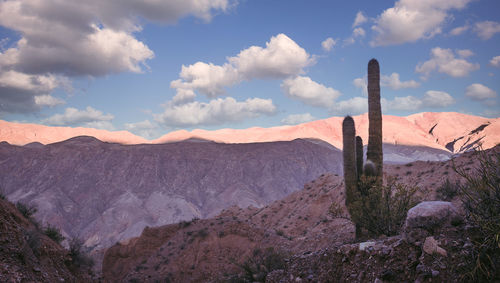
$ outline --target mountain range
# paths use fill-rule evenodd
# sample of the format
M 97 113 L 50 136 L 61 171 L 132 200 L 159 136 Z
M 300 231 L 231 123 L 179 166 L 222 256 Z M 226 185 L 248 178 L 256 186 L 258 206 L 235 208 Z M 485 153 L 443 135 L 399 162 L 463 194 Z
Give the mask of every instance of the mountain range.
M 125 144 L 159 144 L 169 142 L 180 141 L 192 138 L 203 139 L 223 143 L 250 143 L 257 142 L 290 141 L 298 138 L 305 139 L 313 138 L 325 141 L 342 150 L 341 125 L 343 117 L 331 117 L 331 118 L 290 126 L 282 126 L 267 128 L 231 129 L 223 129 L 211 131 L 197 129 L 192 131 L 181 130 L 170 132 L 154 140 L 148 140 L 125 131 L 118 131 L 114 132 L 87 128 L 51 127 L 40 125 L 8 122 L 0 120 L 0 141 L 5 141 L 14 145 L 23 145 L 34 142 L 46 144 L 62 141 L 77 136 L 92 136 L 102 141 Z M 387 115 L 383 115 L 383 143 L 391 145 L 405 145 L 432 148 L 453 154 L 466 151 L 481 142 L 484 149 L 493 148 L 500 140 L 500 118 L 487 118 L 452 112 L 425 112 L 403 117 Z M 367 144 L 368 124 L 368 117 L 366 113 L 354 117 L 357 132 L 363 139 L 365 145 Z

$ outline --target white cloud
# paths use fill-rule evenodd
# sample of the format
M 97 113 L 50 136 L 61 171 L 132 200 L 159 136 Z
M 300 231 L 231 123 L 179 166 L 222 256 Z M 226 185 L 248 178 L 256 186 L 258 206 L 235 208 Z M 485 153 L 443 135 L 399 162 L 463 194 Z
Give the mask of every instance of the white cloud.
M 442 32 L 442 24 L 450 17 L 449 11 L 453 9 L 462 9 L 472 0 L 444 0 L 440 1 L 426 0 L 400 0 L 395 3 L 394 7 L 388 9 L 378 16 L 372 29 L 376 34 L 375 38 L 370 42 L 374 46 L 382 46 L 406 43 L 407 42 L 414 42 L 420 39 L 433 37 L 433 36 Z
M 422 100 L 424 105 L 430 107 L 446 107 L 455 103 L 455 101 L 453 97 L 449 94 L 445 92 L 441 91 L 428 90 L 424 95 L 423 100 Z
M 140 122 L 134 123 L 126 123 L 124 124 L 124 128 L 128 131 L 141 136 L 147 139 L 151 139 L 159 136 L 159 130 L 157 125 L 153 123 L 148 120 L 145 120 Z
M 33 74 L 45 74 L 58 73 L 70 76 L 80 76 L 85 75 L 98 76 L 127 71 L 139 73 L 146 60 L 153 58 L 154 54 L 147 46 L 126 32 L 113 30 L 92 25 L 89 29 L 88 33 L 79 35 L 73 34 L 70 28 L 65 27 L 59 36 L 67 34 L 68 38 L 47 38 L 40 35 L 23 36 L 17 43 L 16 47 L 12 47 L 0 56 L 0 65 L 8 69 L 14 69 Z M 30 44 L 32 37 L 43 37 L 42 43 L 38 44 Z M 53 40 L 62 41 L 54 44 L 43 42 Z M 56 27 L 54 33 L 58 32 Z
M 462 50 L 458 50 L 456 51 L 459 57 L 464 58 L 470 57 L 471 56 L 475 54 L 470 50 L 468 49 L 464 49 Z
M 330 38 L 325 39 L 321 44 L 324 51 L 328 52 L 331 51 L 336 44 L 337 43 L 333 38 L 329 37 Z
M 310 113 L 306 113 L 302 114 L 293 114 L 288 116 L 281 120 L 281 123 L 285 125 L 294 125 L 309 122 L 315 120 L 315 116 L 314 118 Z
M 500 56 L 496 56 L 492 58 L 489 63 L 491 63 L 489 64 L 495 67 L 500 67 Z
M 426 79 L 432 71 L 437 70 L 438 72 L 447 74 L 453 77 L 462 77 L 466 76 L 471 72 L 479 69 L 479 64 L 475 63 L 471 63 L 463 59 L 457 59 L 451 49 L 443 49 L 439 47 L 431 49 L 431 59 L 423 63 L 419 63 L 416 67 L 416 72 L 422 73 Z
M 460 35 L 467 31 L 470 27 L 469 25 L 466 25 L 458 27 L 452 29 L 450 32 L 451 35 L 456 36 Z
M 194 91 L 198 91 L 211 98 L 215 97 L 224 93 L 224 88 L 238 83 L 244 80 L 278 78 L 284 78 L 303 73 L 304 68 L 315 63 L 314 58 L 287 36 L 283 34 L 279 34 L 270 39 L 265 48 L 257 46 L 253 46 L 241 51 L 237 56 L 228 58 L 228 62 L 221 66 L 202 62 L 198 62 L 192 65 L 182 67 L 179 79 L 172 82 L 171 87 L 177 90 L 176 96 L 178 101 L 185 101 L 186 96 L 191 99 L 194 95 Z
M 353 85 L 357 88 L 361 89 L 362 92 L 364 96 L 366 96 L 368 95 L 367 88 L 367 81 L 366 77 L 362 78 L 357 78 L 353 80 Z
M 241 121 L 248 118 L 252 118 L 264 115 L 273 115 L 277 111 L 271 99 L 250 98 L 240 103 L 230 96 L 223 99 L 220 98 L 212 100 L 207 103 L 196 101 L 180 105 L 167 104 L 163 113 L 154 115 L 156 121 L 161 124 L 170 127 L 180 127 L 206 125 L 216 125 L 231 122 Z
M 421 100 L 413 96 L 408 96 L 404 97 L 396 97 L 392 100 L 388 100 L 384 98 L 381 99 L 381 104 L 383 109 L 391 110 L 395 110 L 408 111 L 420 109 L 422 107 L 423 103 Z
M 366 22 L 367 22 L 368 19 L 364 16 L 363 12 L 359 11 L 358 11 L 355 18 L 354 22 L 352 26 L 353 28 L 358 26 Z
M 242 51 L 235 57 L 227 59 L 238 71 L 245 79 L 258 78 L 282 78 L 303 73 L 304 68 L 316 62 L 307 52 L 290 38 L 284 34 L 279 34 L 270 39 L 265 48 L 254 46 L 248 48 Z
M 70 107 L 65 109 L 65 112 L 62 114 L 56 114 L 46 119 L 42 120 L 42 123 L 53 126 L 80 126 L 96 128 L 107 129 L 109 130 L 114 128 L 110 121 L 115 117 L 110 114 L 105 114 L 101 111 L 95 109 L 89 106 L 83 110 L 79 110 L 75 108 Z
M 186 100 L 186 95 L 189 99 L 194 94 L 193 90 L 199 91 L 207 96 L 212 98 L 225 92 L 224 88 L 235 84 L 241 80 L 241 77 L 237 69 L 233 66 L 227 63 L 222 66 L 202 62 L 198 62 L 192 65 L 186 66 L 183 65 L 180 74 L 180 79 L 171 82 L 171 87 L 177 89 L 177 96 L 182 96 L 182 100 Z
M 51 74 L 47 75 L 31 75 L 11 70 L 4 71 L 0 69 L 0 113 L 29 112 L 36 111 L 45 106 L 54 106 L 46 100 L 47 103 L 43 103 L 46 98 L 50 92 L 59 87 L 69 88 L 67 81 L 63 78 Z
M 52 107 L 58 105 L 65 104 L 65 101 L 61 99 L 54 97 L 50 95 L 40 95 L 34 97 L 35 104 L 41 106 L 47 106 Z
M 405 81 L 400 81 L 400 75 L 397 73 L 392 73 L 390 76 L 384 75 L 381 76 L 381 86 L 389 87 L 390 88 L 394 90 L 397 90 L 405 88 L 416 88 L 420 86 L 421 85 L 417 82 L 413 80 Z
M 475 24 L 474 29 L 474 30 L 479 37 L 484 40 L 490 39 L 492 37 L 497 33 L 500 33 L 500 23 L 491 21 L 483 21 Z
M 145 44 L 136 38 L 134 33 L 141 30 L 140 21 L 144 20 L 168 23 L 174 22 L 182 17 L 190 15 L 209 21 L 214 14 L 220 11 L 224 12 L 237 3 L 230 0 L 143 1 L 117 0 L 102 1 L 98 0 L 79 1 L 75 0 L 62 1 L 58 0 L 32 0 L 24 1 L 9 0 L 0 2 L 0 25 L 19 34 L 20 39 L 11 47 L 4 51 L 5 41 L 0 49 L 0 77 L 11 76 L 16 73 L 17 82 L 11 81 L 9 86 L 0 86 L 0 93 L 5 94 L 0 99 L 0 112 L 27 112 L 36 110 L 34 97 L 41 94 L 48 95 L 54 88 L 47 91 L 41 83 L 39 87 L 29 88 L 23 77 L 29 77 L 41 80 L 57 75 L 72 76 L 99 76 L 126 71 L 139 73 L 147 69 L 146 61 L 154 57 L 153 51 Z M 22 86 L 17 88 L 14 84 Z
M 337 102 L 335 104 L 330 111 L 332 113 L 336 115 L 356 115 L 364 113 L 368 111 L 368 102 L 367 98 L 363 97 L 355 97 L 350 99 Z
M 493 90 L 483 85 L 478 83 L 474 83 L 474 84 L 469 85 L 466 89 L 465 95 L 473 100 L 482 101 L 489 99 L 497 97 L 497 93 Z
M 335 99 L 339 97 L 341 94 L 339 91 L 329 87 L 327 87 L 312 80 L 308 77 L 298 76 L 293 78 L 289 78 L 283 81 L 281 85 L 282 90 L 288 97 L 299 100 L 306 104 L 313 106 L 319 107 L 332 108 L 335 102 Z
M 353 38 L 362 37 L 366 36 L 364 35 L 366 34 L 364 29 L 360 27 L 353 29 Z

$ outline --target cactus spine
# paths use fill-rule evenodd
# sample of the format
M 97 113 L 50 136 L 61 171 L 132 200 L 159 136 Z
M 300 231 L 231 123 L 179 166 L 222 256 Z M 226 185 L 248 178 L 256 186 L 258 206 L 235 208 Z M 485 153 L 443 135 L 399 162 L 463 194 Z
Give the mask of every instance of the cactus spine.
M 344 176 L 346 195 L 346 205 L 350 204 L 353 200 L 357 186 L 358 179 L 357 175 L 356 162 L 356 151 L 355 130 L 355 126 L 353 118 L 349 116 L 346 116 L 343 121 L 342 125 L 343 143 L 343 166 Z
M 360 180 L 358 179 L 362 176 L 363 172 L 363 142 L 361 137 L 360 136 L 356 136 L 356 159 L 357 177 L 358 181 Z
M 368 97 L 369 135 L 367 153 L 367 160 L 374 162 L 376 173 L 375 171 L 376 176 L 381 177 L 383 170 L 382 129 L 382 117 L 380 99 L 380 73 L 379 64 L 376 59 L 371 59 L 368 64 Z

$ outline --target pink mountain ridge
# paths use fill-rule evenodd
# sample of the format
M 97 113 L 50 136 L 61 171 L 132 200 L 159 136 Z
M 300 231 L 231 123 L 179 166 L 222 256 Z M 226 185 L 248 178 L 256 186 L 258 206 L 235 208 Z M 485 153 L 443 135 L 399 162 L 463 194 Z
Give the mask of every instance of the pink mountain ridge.
M 292 126 L 281 126 L 268 128 L 226 129 L 211 131 L 196 129 L 192 131 L 180 130 L 168 133 L 155 140 L 148 140 L 126 131 L 110 131 L 88 128 L 55 127 L 33 124 L 26 124 L 10 122 L 0 120 L 0 140 L 16 145 L 24 145 L 35 142 L 46 144 L 58 142 L 77 136 L 91 136 L 105 142 L 125 144 L 156 144 L 174 142 L 195 138 L 223 143 L 250 143 L 257 142 L 290 141 L 298 138 L 309 139 L 319 139 L 329 143 L 337 148 L 342 149 L 342 133 L 341 124 L 344 117 L 333 117 Z M 500 118 L 487 118 L 452 112 L 424 112 L 403 117 L 384 115 L 383 122 L 383 143 L 398 145 L 421 146 L 444 150 L 454 153 L 466 151 L 472 145 L 482 144 L 483 149 L 491 148 L 500 142 Z M 366 146 L 368 139 L 368 114 L 354 116 L 357 134 L 361 136 Z

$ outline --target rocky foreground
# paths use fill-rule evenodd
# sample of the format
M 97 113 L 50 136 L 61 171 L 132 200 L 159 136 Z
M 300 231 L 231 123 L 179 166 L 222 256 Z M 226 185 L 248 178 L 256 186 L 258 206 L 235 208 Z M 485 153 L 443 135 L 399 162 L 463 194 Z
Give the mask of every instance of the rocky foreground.
M 112 282 L 226 282 L 248 282 L 248 270 L 253 270 L 251 281 L 282 282 L 376 282 L 392 281 L 437 282 L 456 282 L 467 279 L 463 275 L 470 266 L 473 255 L 471 239 L 475 237 L 475 231 L 464 219 L 460 201 L 457 196 L 439 189 L 447 179 L 458 180 L 456 172 L 452 169 L 453 165 L 468 171 L 475 170 L 477 162 L 472 153 L 466 153 L 452 161 L 444 162 L 416 162 L 405 165 L 386 165 L 386 174 L 397 177 L 403 183 L 421 185 L 419 195 L 424 202 L 410 210 L 402 233 L 396 236 L 358 241 L 354 240 L 354 228 L 350 220 L 330 214 L 332 203 L 336 203 L 345 211 L 343 179 L 333 174 L 326 174 L 305 185 L 303 189 L 260 209 L 254 208 L 243 209 L 235 207 L 224 211 L 217 217 L 145 229 L 140 237 L 118 243 L 106 251 L 102 270 L 105 281 Z M 452 202 L 439 201 L 445 199 Z
M 43 233 L 33 220 L 25 217 L 14 204 L 0 198 L 0 282 L 87 282 L 92 280 L 92 276 L 88 269 L 80 268 L 73 259 L 67 250 Z

